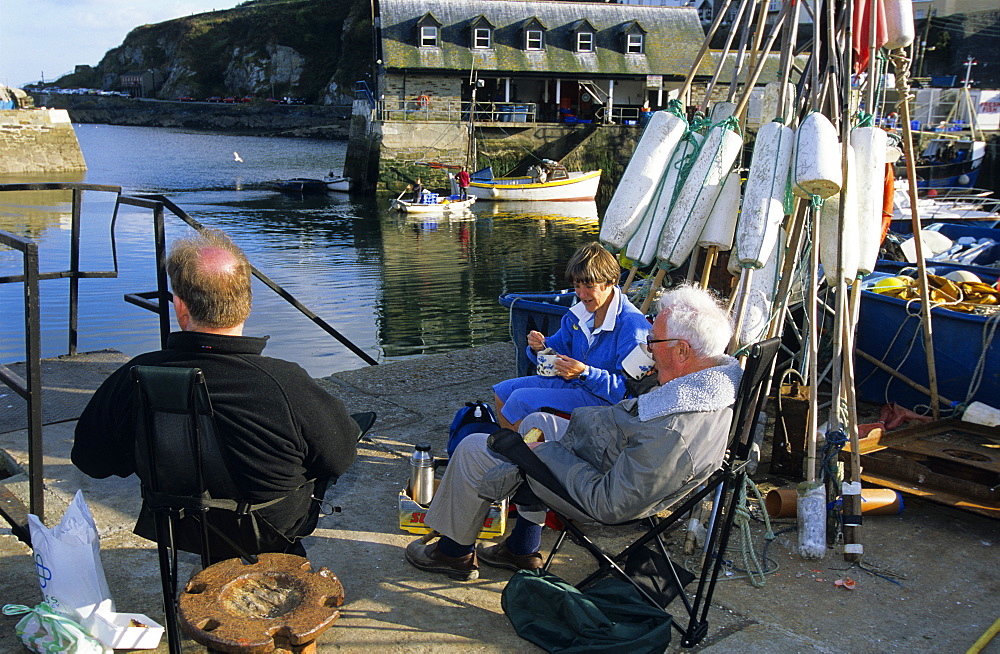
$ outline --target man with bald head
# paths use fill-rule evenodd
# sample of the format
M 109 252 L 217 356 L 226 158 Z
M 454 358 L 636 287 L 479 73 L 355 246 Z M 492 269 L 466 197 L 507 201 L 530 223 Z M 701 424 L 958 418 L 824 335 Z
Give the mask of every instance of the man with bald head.
M 251 310 L 251 269 L 245 254 L 222 231 L 206 230 L 173 243 L 166 265 L 179 332 L 170 333 L 165 350 L 139 355 L 113 373 L 96 392 L 77 423 L 71 461 L 86 474 L 95 478 L 126 477 L 136 472 L 132 369 L 135 365 L 201 368 L 212 402 L 226 472 L 245 500 L 258 504 L 285 498 L 260 510 L 262 551 L 304 554 L 300 539 L 314 531 L 320 508 L 315 498 L 322 498 L 330 481 L 342 475 L 354 460 L 359 429 L 340 400 L 326 393 L 301 367 L 293 363 L 260 355 L 268 337 L 243 336 L 243 328 Z M 152 518 L 144 506 L 134 532 L 153 540 Z M 177 547 L 196 552 L 198 547 L 181 526 Z M 237 555 L 223 544 L 212 543 L 213 559 Z M 210 492 L 221 471 L 205 470 Z M 241 534 L 226 534 L 241 541 Z

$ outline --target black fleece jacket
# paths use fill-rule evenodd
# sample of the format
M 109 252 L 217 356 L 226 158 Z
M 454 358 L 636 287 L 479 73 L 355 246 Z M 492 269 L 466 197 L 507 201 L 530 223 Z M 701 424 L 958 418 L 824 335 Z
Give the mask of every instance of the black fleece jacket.
M 327 483 L 343 474 L 355 459 L 358 428 L 341 401 L 327 393 L 297 364 L 260 355 L 268 339 L 217 335 L 195 332 L 176 332 L 169 335 L 167 349 L 139 355 L 113 373 L 96 392 L 77 423 L 71 461 L 82 471 L 92 477 L 128 476 L 135 472 L 133 390 L 129 369 L 136 365 L 194 367 L 202 369 L 216 416 L 216 425 L 234 483 L 255 503 L 280 497 L 298 489 L 290 498 L 260 511 L 264 518 L 279 531 L 292 539 L 309 534 L 316 527 L 317 505 L 311 498 L 314 478 L 317 491 L 323 492 Z

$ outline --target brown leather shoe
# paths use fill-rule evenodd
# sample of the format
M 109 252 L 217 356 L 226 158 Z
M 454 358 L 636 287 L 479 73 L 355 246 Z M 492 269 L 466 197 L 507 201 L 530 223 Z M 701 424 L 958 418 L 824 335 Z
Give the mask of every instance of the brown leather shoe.
M 514 570 L 532 570 L 541 568 L 543 564 L 542 557 L 539 552 L 525 555 L 518 555 L 510 552 L 505 541 L 497 544 L 488 546 L 484 543 L 477 544 L 478 559 L 489 566 Z
M 407 545 L 405 553 L 406 560 L 416 568 L 429 572 L 445 574 L 453 579 L 461 581 L 470 581 L 478 579 L 479 574 L 477 557 L 475 551 L 461 557 L 451 557 L 437 552 L 439 541 L 429 544 L 427 542 L 438 535 L 432 534 L 415 540 Z

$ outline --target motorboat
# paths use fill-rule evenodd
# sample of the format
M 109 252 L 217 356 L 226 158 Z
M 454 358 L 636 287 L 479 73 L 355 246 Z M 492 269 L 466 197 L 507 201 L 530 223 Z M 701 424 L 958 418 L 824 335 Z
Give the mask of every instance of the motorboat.
M 293 178 L 285 180 L 277 180 L 269 183 L 270 187 L 281 192 L 290 193 L 310 194 L 315 193 L 325 193 L 327 190 L 327 185 L 325 181 L 320 179 L 306 178 Z
M 915 170 L 917 178 L 917 186 L 923 188 L 952 187 L 968 187 L 975 186 L 986 151 L 986 141 L 945 137 L 931 139 L 915 163 Z M 897 163 L 897 176 L 905 176 L 905 162 L 901 158 Z
M 987 196 L 989 192 L 981 189 L 954 187 L 943 187 L 939 189 L 925 189 L 917 201 L 918 215 L 922 223 L 931 222 L 957 222 L 982 227 L 995 227 L 1000 221 L 1000 199 Z M 895 188 L 892 230 L 899 232 L 909 232 L 911 221 L 911 200 L 905 181 L 898 181 Z
M 402 199 L 403 193 L 392 201 L 391 208 L 404 213 L 413 214 L 448 215 L 456 215 L 469 211 L 477 199 L 471 196 L 464 200 L 459 199 L 458 195 L 442 197 L 435 193 L 424 192 L 419 201 L 408 201 Z
M 524 176 L 506 177 L 495 177 L 491 166 L 471 174 L 467 193 L 481 200 L 498 201 L 582 201 L 595 199 L 600 181 L 602 171 L 570 172 L 560 163 L 548 159 L 533 167 L 533 174 Z M 452 193 L 458 193 L 457 182 L 452 178 Z
M 350 191 L 351 181 L 349 177 L 335 175 L 332 172 L 323 178 L 326 185 L 326 189 L 329 191 L 346 193 Z

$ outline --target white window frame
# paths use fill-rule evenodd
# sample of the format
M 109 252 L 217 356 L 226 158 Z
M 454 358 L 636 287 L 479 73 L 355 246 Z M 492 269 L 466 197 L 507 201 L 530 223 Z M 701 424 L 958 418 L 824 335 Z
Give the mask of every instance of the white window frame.
M 526 30 L 525 35 L 525 49 L 527 50 L 538 51 L 543 49 L 544 43 L 542 30 Z
M 633 34 L 628 34 L 626 40 L 626 54 L 643 54 L 644 50 L 644 42 L 643 35 L 638 33 Z
M 420 47 L 438 47 L 438 27 L 431 25 L 426 25 L 420 27 Z
M 577 52 L 586 53 L 594 52 L 594 34 L 591 32 L 579 32 L 577 35 Z
M 492 36 L 491 34 L 492 30 L 488 28 L 475 28 L 474 33 L 473 48 L 478 49 L 490 49 L 492 46 Z

